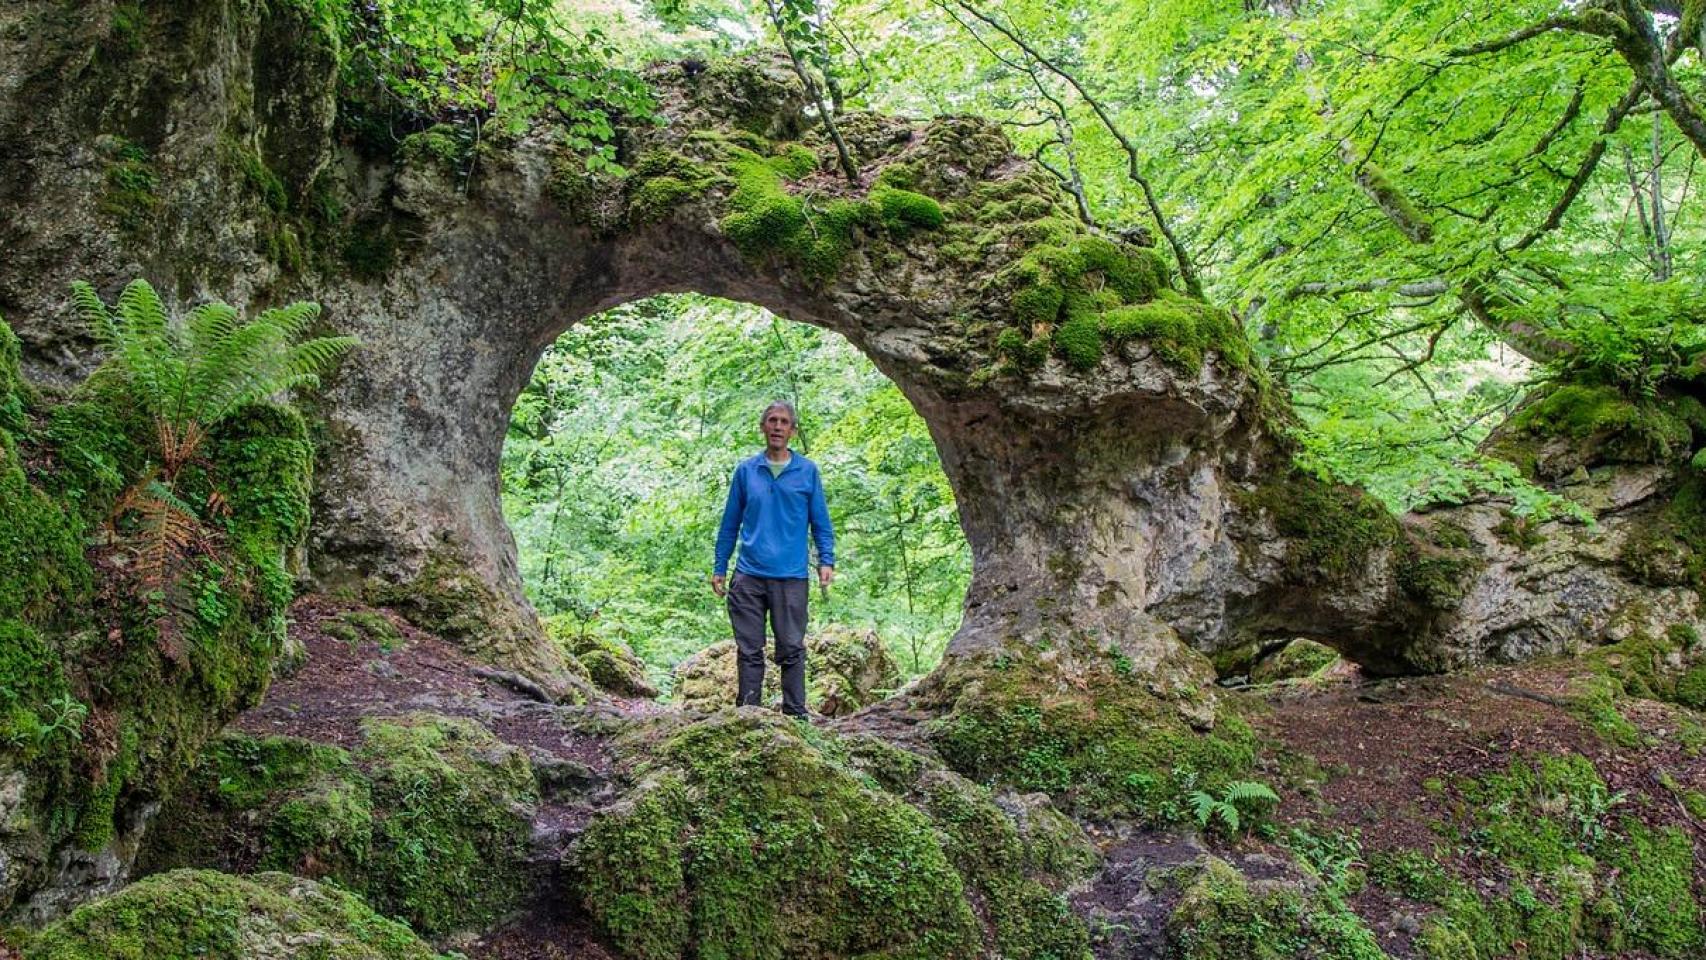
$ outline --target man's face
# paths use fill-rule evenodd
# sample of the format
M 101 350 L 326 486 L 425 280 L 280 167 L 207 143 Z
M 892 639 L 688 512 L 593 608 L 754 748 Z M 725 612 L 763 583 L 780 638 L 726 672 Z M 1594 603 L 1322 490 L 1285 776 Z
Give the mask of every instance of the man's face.
M 785 410 L 777 409 L 766 412 L 762 424 L 762 429 L 769 449 L 778 450 L 786 447 L 794 432 L 794 425 L 791 418 Z

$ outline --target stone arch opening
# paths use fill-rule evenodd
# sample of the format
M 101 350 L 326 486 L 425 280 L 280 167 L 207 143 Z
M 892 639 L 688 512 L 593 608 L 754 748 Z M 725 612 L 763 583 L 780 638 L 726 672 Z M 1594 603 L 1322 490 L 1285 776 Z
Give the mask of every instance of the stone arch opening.
M 592 648 L 611 640 L 627 643 L 661 686 L 683 660 L 730 635 L 726 613 L 705 584 L 729 476 L 736 463 L 762 448 L 756 414 L 773 399 L 795 402 L 803 422 L 792 446 L 822 468 L 837 540 L 837 579 L 832 591 L 813 591 L 811 637 L 832 636 L 863 663 L 852 683 L 860 702 L 932 667 L 959 623 L 971 559 L 932 437 L 899 389 L 840 334 L 783 319 L 757 307 L 708 297 L 666 295 L 628 303 L 577 324 L 551 344 L 513 410 L 502 462 L 503 502 L 529 600 L 558 642 Z M 873 635 L 887 655 L 870 651 Z

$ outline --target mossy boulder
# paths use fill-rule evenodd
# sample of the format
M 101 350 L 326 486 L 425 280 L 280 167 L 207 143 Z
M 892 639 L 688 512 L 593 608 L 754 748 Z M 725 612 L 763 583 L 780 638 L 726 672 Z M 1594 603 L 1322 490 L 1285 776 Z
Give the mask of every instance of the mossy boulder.
M 1028 845 L 986 791 L 917 757 L 865 738 L 840 739 L 761 711 L 743 709 L 686 725 L 650 731 L 628 747 L 641 762 L 637 787 L 617 806 L 592 821 L 573 854 L 574 889 L 580 905 L 624 956 L 660 960 L 685 956 L 776 956 L 785 944 L 790 957 L 966 958 L 983 955 L 986 933 L 1002 942 L 1011 958 L 1086 958 L 1086 934 L 1061 901 L 1027 870 L 1063 859 Z M 988 904 L 988 932 L 974 905 Z
M 193 957 L 214 960 L 440 960 L 440 956 L 406 926 L 377 914 L 352 893 L 284 873 L 264 873 L 242 878 L 203 870 L 179 870 L 145 879 L 108 898 L 84 905 L 29 940 L 22 953 L 24 960 L 174 960 Z
M 1330 647 L 1304 638 L 1298 638 L 1287 642 L 1277 649 L 1264 653 L 1251 668 L 1249 678 L 1252 683 L 1270 683 L 1283 680 L 1301 680 L 1319 676 L 1341 661 L 1338 653 Z
M 1695 448 L 1695 433 L 1706 439 L 1706 406 L 1692 396 L 1666 391 L 1652 397 L 1632 398 L 1612 384 L 1560 382 L 1536 391 L 1487 441 L 1487 451 L 1510 461 L 1541 482 L 1557 482 L 1582 469 L 1605 464 L 1679 464 L 1688 460 Z
M 1168 956 L 1182 960 L 1288 960 L 1295 957 L 1312 957 L 1324 960 L 1375 960 L 1386 956 L 1373 932 L 1349 908 L 1292 877 L 1252 880 L 1227 861 L 1213 858 L 1187 872 L 1188 881 L 1167 922 Z
M 370 718 L 363 724 L 363 744 L 351 750 L 292 737 L 256 737 L 228 732 L 212 744 L 190 782 L 159 814 L 139 864 L 145 870 L 187 865 L 237 872 L 274 869 L 330 880 L 362 894 L 374 906 L 432 936 L 485 927 L 518 906 L 535 879 L 528 862 L 531 814 L 539 799 L 528 757 L 472 721 L 426 714 Z
M 829 624 L 807 637 L 807 707 L 826 716 L 845 716 L 883 697 L 900 684 L 899 668 L 875 633 Z M 694 710 L 714 710 L 734 704 L 738 683 L 737 651 L 733 640 L 717 642 L 683 661 L 673 670 L 672 699 Z M 766 664 L 764 702 L 775 705 L 780 703 L 780 669 L 773 663 Z
M 604 636 L 593 630 L 582 629 L 564 616 L 545 620 L 546 634 L 583 668 L 593 684 L 606 691 L 620 696 L 650 699 L 659 696 L 659 690 L 650 677 L 647 665 L 636 656 L 628 645 L 620 640 Z

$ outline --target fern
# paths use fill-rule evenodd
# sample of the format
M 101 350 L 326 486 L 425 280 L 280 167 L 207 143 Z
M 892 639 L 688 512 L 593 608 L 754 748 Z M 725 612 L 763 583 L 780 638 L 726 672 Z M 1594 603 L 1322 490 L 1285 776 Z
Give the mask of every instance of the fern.
M 73 300 L 117 368 L 123 373 L 146 412 L 161 424 L 163 465 L 168 478 L 193 457 L 206 431 L 243 407 L 296 388 L 317 386 L 319 374 L 359 342 L 346 336 L 301 339 L 321 314 L 318 304 L 300 302 L 265 311 L 247 322 L 229 305 L 215 302 L 197 308 L 175 325 L 154 288 L 140 278 L 127 285 L 111 310 L 87 283 L 73 283 Z
M 176 479 L 182 467 L 199 461 L 199 450 L 213 427 L 240 409 L 293 389 L 318 385 L 318 375 L 358 342 L 350 336 L 301 339 L 321 314 L 317 304 L 297 303 L 263 312 L 248 322 L 232 307 L 221 302 L 201 305 L 175 324 L 152 285 L 138 278 L 126 286 L 111 309 L 86 282 L 73 283 L 72 299 L 142 410 L 155 421 L 155 462 L 119 496 L 107 521 L 111 545 L 128 548 L 138 596 L 157 602 L 158 643 L 170 660 L 185 660 L 169 615 L 182 604 L 177 586 L 189 559 L 212 552 L 215 538 L 196 509 L 177 492 Z M 216 488 L 207 493 L 205 512 L 212 517 L 229 513 L 226 496 Z
M 1188 798 L 1199 826 L 1204 829 L 1211 829 L 1217 822 L 1230 833 L 1238 833 L 1247 821 L 1279 802 L 1278 794 L 1265 784 L 1257 781 L 1234 781 L 1224 786 L 1219 797 L 1202 790 L 1192 792 Z

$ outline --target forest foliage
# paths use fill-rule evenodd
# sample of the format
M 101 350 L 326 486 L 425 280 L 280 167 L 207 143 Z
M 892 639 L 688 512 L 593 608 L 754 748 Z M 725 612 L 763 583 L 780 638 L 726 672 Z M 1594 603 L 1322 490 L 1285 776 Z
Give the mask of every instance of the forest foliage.
M 813 620 L 875 629 L 905 672 L 917 674 L 933 665 L 957 623 L 971 563 L 950 490 L 926 427 L 899 390 L 845 339 L 831 332 L 780 319 L 759 308 L 690 295 L 645 300 L 594 318 L 569 331 L 548 350 L 514 409 L 502 467 L 506 513 L 517 538 L 525 581 L 535 605 L 570 628 L 622 639 L 659 671 L 728 634 L 728 619 L 707 586 L 717 526 L 734 465 L 764 448 L 758 418 L 774 399 L 794 402 L 802 420 L 792 448 L 818 462 L 823 471 L 837 537 L 838 578 L 830 591 L 814 593 Z

